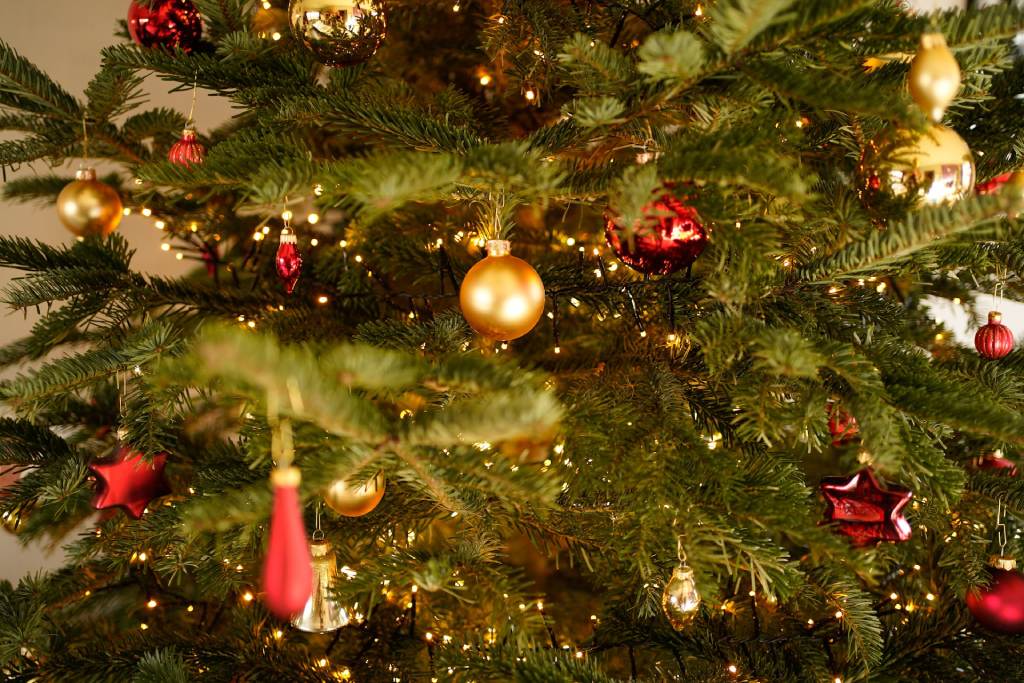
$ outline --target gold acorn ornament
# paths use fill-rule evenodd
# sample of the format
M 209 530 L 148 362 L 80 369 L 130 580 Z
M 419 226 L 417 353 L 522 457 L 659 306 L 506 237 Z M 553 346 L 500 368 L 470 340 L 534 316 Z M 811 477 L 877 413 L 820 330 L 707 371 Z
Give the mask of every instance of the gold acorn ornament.
M 858 169 L 860 197 L 867 207 L 883 216 L 888 214 L 887 203 L 900 202 L 913 206 L 934 206 L 954 203 L 974 191 L 975 169 L 973 156 L 967 144 L 953 129 L 933 123 L 922 133 L 896 128 L 890 129 L 870 142 L 865 149 Z
M 302 631 L 312 633 L 324 633 L 334 631 L 349 624 L 350 618 L 346 609 L 339 604 L 331 595 L 331 587 L 338 578 L 337 563 L 332 546 L 324 537 L 320 522 L 320 507 L 318 502 L 316 510 L 316 527 L 309 545 L 313 572 L 311 594 L 303 609 L 292 618 L 291 622 L 294 627 Z
M 545 303 L 545 294 L 543 282 L 534 268 L 524 260 L 511 255 L 511 243 L 507 240 L 492 239 L 486 242 L 487 256 L 475 264 L 467 273 L 460 287 L 459 297 L 462 313 L 471 327 L 483 337 L 495 340 L 512 340 L 523 336 L 533 329 L 543 314 Z
M 928 33 L 921 36 L 919 48 L 911 64 L 908 80 L 909 90 L 912 97 L 926 115 L 935 123 L 940 122 L 948 106 L 953 102 L 961 87 L 961 70 L 954 56 L 948 47 L 941 33 Z
M 325 503 L 333 510 L 340 515 L 350 517 L 358 517 L 368 514 L 376 508 L 384 496 L 386 486 L 386 482 L 383 472 L 379 472 L 368 481 L 362 483 L 339 479 L 329 484 L 322 494 Z
M 674 629 L 680 631 L 687 627 L 697 615 L 702 599 L 697 589 L 694 572 L 687 564 L 686 555 L 682 547 L 681 538 L 677 543 L 678 563 L 664 589 L 661 602 L 664 614 Z
M 386 35 L 385 4 L 380 0 L 291 0 L 289 7 L 289 19 L 294 37 L 301 42 L 324 64 L 337 67 L 355 65 L 369 60 L 378 50 Z
M 97 179 L 96 171 L 92 168 L 83 168 L 76 172 L 75 180 L 67 184 L 58 195 L 57 202 L 58 217 L 68 230 L 78 237 L 98 236 L 105 237 L 115 231 L 123 217 L 123 205 L 120 197 L 115 189 Z

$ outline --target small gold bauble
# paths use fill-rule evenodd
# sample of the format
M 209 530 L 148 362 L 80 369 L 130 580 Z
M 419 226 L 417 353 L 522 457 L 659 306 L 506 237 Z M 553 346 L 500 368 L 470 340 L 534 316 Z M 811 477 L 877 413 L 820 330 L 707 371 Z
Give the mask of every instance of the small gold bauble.
M 474 331 L 487 338 L 497 340 L 512 340 L 527 334 L 535 326 L 542 316 L 545 304 L 544 285 L 539 275 L 529 263 L 510 254 L 510 242 L 503 240 L 492 240 L 487 242 L 487 256 L 472 267 L 465 276 L 460 289 L 460 305 L 464 316 Z
M 323 493 L 324 502 L 338 514 L 350 517 L 358 517 L 367 514 L 376 508 L 384 496 L 386 484 L 383 472 L 379 472 L 370 480 L 362 484 L 354 483 L 341 479 L 332 482 Z
M 665 586 L 662 597 L 662 607 L 665 615 L 675 630 L 683 630 L 696 616 L 702 599 L 697 589 L 693 569 L 681 563 L 674 570 L 670 579 Z
M 57 199 L 57 208 L 60 219 L 67 229 L 78 237 L 95 236 L 107 236 L 118 227 L 123 215 L 123 204 L 118 194 L 113 188 L 97 179 L 95 171 L 91 168 L 79 170 L 76 174 L 76 179 L 64 187 Z
M 961 72 L 957 62 L 941 34 L 931 33 L 922 35 L 919 48 L 911 64 L 908 79 L 909 89 L 912 97 L 930 119 L 936 123 L 940 121 L 946 109 L 955 98 L 961 88 Z
M 289 15 L 293 35 L 301 42 L 323 63 L 332 66 L 349 66 L 367 61 L 376 53 L 385 38 L 386 32 L 385 6 L 383 0 L 290 0 Z
M 889 215 L 893 202 L 912 205 L 936 205 L 949 204 L 961 199 L 973 191 L 975 180 L 975 168 L 972 154 L 965 141 L 951 128 L 933 124 L 922 134 L 901 129 L 891 129 L 868 144 L 862 157 L 859 169 L 859 193 L 866 206 L 882 216 Z

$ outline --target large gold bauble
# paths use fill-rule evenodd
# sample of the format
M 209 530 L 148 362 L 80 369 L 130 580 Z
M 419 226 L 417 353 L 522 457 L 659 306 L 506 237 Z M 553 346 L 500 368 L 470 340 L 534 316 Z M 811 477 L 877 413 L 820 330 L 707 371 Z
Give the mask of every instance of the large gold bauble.
M 930 119 L 936 123 L 940 122 L 946 109 L 955 98 L 961 88 L 961 72 L 957 62 L 941 34 L 930 33 L 922 35 L 919 48 L 911 64 L 908 79 L 909 90 L 912 97 Z
M 365 62 L 375 54 L 384 40 L 386 33 L 385 7 L 383 0 L 290 0 L 289 14 L 293 35 L 307 47 L 323 63 L 332 66 L 349 66 Z
M 76 174 L 76 179 L 64 187 L 57 199 L 57 209 L 60 220 L 68 230 L 79 237 L 94 236 L 106 236 L 116 230 L 123 216 L 123 204 L 118 194 L 113 188 L 97 179 L 95 171 L 91 168 L 79 170 Z
M 483 337 L 496 340 L 511 340 L 523 336 L 533 329 L 543 314 L 545 303 L 545 294 L 543 282 L 536 271 L 529 263 L 510 254 L 510 242 L 503 240 L 493 240 L 486 242 L 488 255 L 469 270 L 462 282 L 459 294 L 461 308 L 464 316 L 472 328 Z
M 963 198 L 973 191 L 975 180 L 975 167 L 972 153 L 965 142 L 953 129 L 933 123 L 923 134 L 901 129 L 891 129 L 868 144 L 862 157 L 859 169 L 859 193 L 866 207 L 882 216 L 888 215 L 894 202 L 913 206 L 950 204 Z
M 386 484 L 383 472 L 379 472 L 375 477 L 362 484 L 351 482 L 341 479 L 332 482 L 323 493 L 324 502 L 338 514 L 350 517 L 359 517 L 367 514 L 376 508 L 384 496 Z

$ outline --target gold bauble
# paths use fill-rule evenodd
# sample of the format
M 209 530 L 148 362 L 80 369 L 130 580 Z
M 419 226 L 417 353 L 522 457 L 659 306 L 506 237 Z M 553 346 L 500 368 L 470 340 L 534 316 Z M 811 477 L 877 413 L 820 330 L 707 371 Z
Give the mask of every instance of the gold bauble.
M 892 128 L 868 144 L 862 157 L 859 169 L 859 193 L 866 206 L 883 217 L 891 214 L 893 202 L 914 205 L 941 205 L 955 202 L 972 192 L 975 184 L 975 168 L 972 154 L 965 141 L 952 129 L 934 123 L 923 133 Z
M 695 617 L 701 603 L 701 597 L 697 589 L 693 570 L 681 562 L 674 570 L 670 580 L 666 583 L 662 597 L 662 610 L 675 630 L 683 630 Z
M 291 0 L 289 7 L 289 17 L 293 35 L 307 47 L 323 63 L 332 66 L 348 66 L 365 62 L 375 54 L 384 40 L 386 33 L 385 7 L 383 0 Z
M 490 240 L 486 246 L 488 255 L 469 270 L 462 282 L 459 294 L 461 308 L 464 316 L 472 328 L 483 337 L 496 340 L 511 340 L 523 336 L 533 329 L 543 314 L 545 303 L 545 294 L 543 282 L 534 268 L 525 261 L 510 254 L 510 243 L 505 240 Z
M 254 13 L 251 22 L 252 31 L 260 38 L 278 40 L 288 30 L 289 22 L 289 15 L 285 10 L 275 7 L 265 7 L 261 5 Z
M 911 64 L 908 79 L 910 94 L 914 100 L 931 120 L 937 123 L 941 120 L 946 109 L 955 98 L 961 88 L 961 72 L 957 62 L 941 34 L 930 33 L 922 35 L 919 48 Z
M 324 633 L 336 630 L 348 624 L 350 620 L 347 610 L 335 601 L 331 594 L 331 588 L 338 576 L 336 559 L 329 541 L 315 538 L 310 544 L 310 552 L 313 578 L 311 593 L 303 610 L 292 618 L 291 622 L 293 626 L 302 631 L 313 633 Z
M 95 170 L 90 168 L 79 170 L 76 174 L 76 179 L 64 187 L 57 199 L 57 209 L 60 219 L 67 229 L 78 237 L 95 236 L 106 237 L 118 227 L 123 215 L 123 204 L 118 194 L 113 188 L 97 179 Z
M 383 472 L 379 472 L 370 480 L 362 484 L 349 482 L 341 478 L 331 483 L 323 493 L 324 502 L 338 514 L 350 517 L 358 517 L 367 514 L 375 509 L 384 496 L 386 483 Z

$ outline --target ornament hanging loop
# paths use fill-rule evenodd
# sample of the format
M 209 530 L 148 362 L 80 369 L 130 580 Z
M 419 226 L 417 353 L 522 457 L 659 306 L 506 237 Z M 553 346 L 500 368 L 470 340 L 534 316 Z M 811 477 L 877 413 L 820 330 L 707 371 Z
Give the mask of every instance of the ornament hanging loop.
M 321 503 L 318 499 L 315 506 L 315 528 L 311 537 L 313 541 L 321 541 L 325 538 L 321 523 Z

